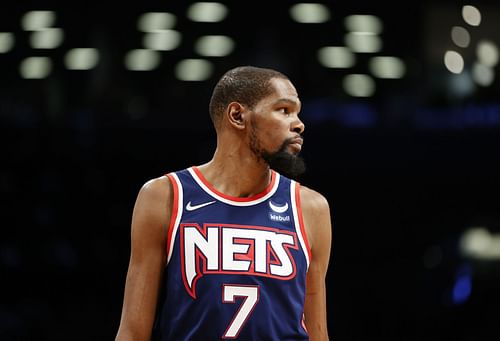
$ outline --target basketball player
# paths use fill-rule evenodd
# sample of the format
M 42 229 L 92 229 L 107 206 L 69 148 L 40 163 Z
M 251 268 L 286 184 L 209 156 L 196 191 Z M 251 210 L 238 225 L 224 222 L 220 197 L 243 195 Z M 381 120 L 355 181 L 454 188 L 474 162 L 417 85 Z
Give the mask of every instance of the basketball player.
M 331 241 L 331 222 L 328 202 L 321 194 L 292 180 L 305 170 L 304 162 L 298 155 L 301 150 L 304 125 L 299 118 L 301 103 L 295 88 L 286 76 L 274 70 L 246 66 L 229 70 L 215 86 L 210 103 L 210 114 L 217 133 L 217 149 L 208 163 L 168 174 L 147 182 L 139 192 L 133 213 L 131 255 L 125 289 L 123 310 L 116 340 L 150 340 L 153 334 L 163 340 L 214 340 L 229 339 L 252 340 L 328 340 L 326 311 L 325 278 L 329 261 Z

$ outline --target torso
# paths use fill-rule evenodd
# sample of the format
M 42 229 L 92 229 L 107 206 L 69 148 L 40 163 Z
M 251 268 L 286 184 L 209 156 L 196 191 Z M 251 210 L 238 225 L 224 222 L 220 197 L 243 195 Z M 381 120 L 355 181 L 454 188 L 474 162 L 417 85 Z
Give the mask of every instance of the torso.
M 310 259 L 308 240 L 303 224 L 299 193 L 301 185 L 274 172 L 269 186 L 262 192 L 250 198 L 233 198 L 220 193 L 205 180 L 197 168 L 188 169 L 168 175 L 173 192 L 173 206 L 167 240 L 167 262 L 164 278 L 164 295 L 156 325 L 162 340 L 210 340 L 231 339 L 254 340 L 299 340 L 308 339 L 303 323 L 306 274 Z

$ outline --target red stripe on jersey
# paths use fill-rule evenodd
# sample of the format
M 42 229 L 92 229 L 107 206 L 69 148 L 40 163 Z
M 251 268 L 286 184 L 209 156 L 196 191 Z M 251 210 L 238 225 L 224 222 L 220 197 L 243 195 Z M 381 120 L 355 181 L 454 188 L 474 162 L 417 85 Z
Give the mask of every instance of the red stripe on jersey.
M 208 189 L 213 192 L 217 195 L 228 200 L 239 202 L 247 202 L 259 199 L 263 197 L 271 191 L 274 185 L 276 180 L 276 176 L 275 171 L 271 170 L 271 180 L 270 182 L 263 191 L 253 196 L 249 197 L 243 197 L 245 198 L 231 196 L 223 193 L 219 191 L 207 180 L 196 166 L 191 167 L 198 177 Z
M 303 218 L 301 205 L 300 196 L 300 184 L 296 182 L 295 191 L 295 196 L 297 208 L 299 223 L 301 232 L 306 248 L 307 253 L 309 258 L 309 262 L 311 262 L 312 258 L 311 257 L 311 251 L 310 246 L 308 241 L 308 237 L 306 232 L 304 223 Z
M 170 246 L 172 242 L 172 237 L 174 230 L 175 223 L 177 218 L 179 199 L 179 190 L 178 185 L 174 178 L 172 174 L 166 174 L 169 179 L 172 185 L 173 193 L 173 204 L 172 208 L 170 221 L 167 234 L 167 244 L 166 246 L 167 258 L 170 251 Z

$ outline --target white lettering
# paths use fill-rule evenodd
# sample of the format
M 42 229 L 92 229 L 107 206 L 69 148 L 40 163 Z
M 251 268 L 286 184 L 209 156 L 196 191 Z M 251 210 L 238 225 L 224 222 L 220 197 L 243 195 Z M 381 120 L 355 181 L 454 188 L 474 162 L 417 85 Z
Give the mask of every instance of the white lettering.
M 280 215 L 272 213 L 269 213 L 269 218 L 274 221 L 283 222 L 288 222 L 290 221 L 290 217 L 289 215 L 285 216 Z
M 223 229 L 223 234 L 222 265 L 222 270 L 229 271 L 233 270 L 236 271 L 248 271 L 251 265 L 251 262 L 247 260 L 236 260 L 235 257 L 236 254 L 247 254 L 250 246 L 249 244 L 239 244 L 235 242 L 235 238 L 242 238 L 240 230 L 236 229 L 228 228 Z
M 233 273 L 271 277 L 281 279 L 288 279 L 295 276 L 295 264 L 289 250 L 290 248 L 298 249 L 297 238 L 295 233 L 288 231 L 262 227 L 234 226 L 205 226 L 201 228 L 196 225 L 183 225 L 181 229 L 181 257 L 184 261 L 182 267 L 186 288 L 192 297 L 195 298 L 195 281 L 205 273 L 215 274 Z M 203 262 L 203 268 L 199 262 Z
M 288 244 L 290 245 L 293 244 L 293 237 L 290 235 L 286 235 L 282 234 L 277 236 L 270 242 L 281 265 L 271 264 L 270 269 L 271 274 L 285 277 L 290 275 L 294 270 L 290 259 L 283 245 Z
M 206 259 L 207 270 L 217 270 L 219 265 L 218 256 L 218 244 L 219 236 L 217 227 L 207 227 L 207 239 L 203 236 L 196 226 L 186 226 L 184 229 L 184 262 L 186 279 L 191 289 L 193 281 L 196 276 L 197 264 L 198 260 L 196 254 L 196 249 L 198 249 Z

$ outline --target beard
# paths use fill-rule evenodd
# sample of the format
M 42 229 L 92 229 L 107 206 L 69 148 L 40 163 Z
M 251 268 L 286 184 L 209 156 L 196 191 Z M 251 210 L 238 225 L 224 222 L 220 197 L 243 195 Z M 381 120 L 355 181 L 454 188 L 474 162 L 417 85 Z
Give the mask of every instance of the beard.
M 306 168 L 305 162 L 303 158 L 287 151 L 287 146 L 292 143 L 292 139 L 286 139 L 277 151 L 271 152 L 262 149 L 254 131 L 251 137 L 251 148 L 257 157 L 264 160 L 268 164 L 270 168 L 287 177 L 295 180 L 297 177 L 305 172 Z
M 274 152 L 261 151 L 261 156 L 268 164 L 270 168 L 287 177 L 292 179 L 296 179 L 297 177 L 305 172 L 306 168 L 305 162 L 303 158 L 298 155 L 293 154 L 287 151 L 287 146 L 291 143 L 287 139 L 278 150 Z

